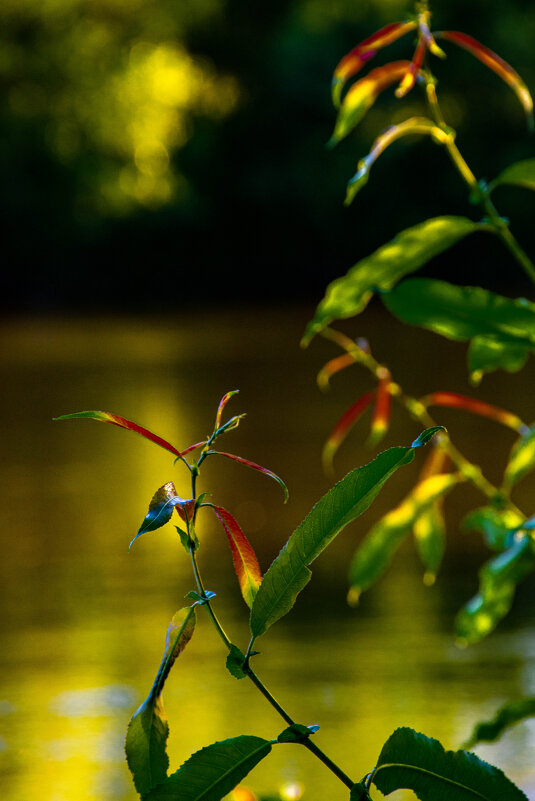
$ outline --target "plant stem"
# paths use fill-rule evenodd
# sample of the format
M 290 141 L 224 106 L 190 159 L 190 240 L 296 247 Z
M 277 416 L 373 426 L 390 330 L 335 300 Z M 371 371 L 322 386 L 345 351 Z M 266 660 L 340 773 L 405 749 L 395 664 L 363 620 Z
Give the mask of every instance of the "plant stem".
M 204 605 L 217 632 L 229 651 L 232 645 L 211 605 L 210 601 L 207 597 L 205 589 L 199 569 L 193 545 L 190 545 L 190 555 L 195 579 L 199 593 L 204 600 Z M 288 725 L 296 724 L 294 720 L 278 702 L 246 661 L 243 669 L 250 680 Z M 350 789 L 355 783 L 308 737 L 301 743 L 314 755 L 341 781 Z
M 455 132 L 447 125 L 438 102 L 434 78 L 430 77 L 426 85 L 426 94 L 430 111 L 437 125 L 449 135 L 447 140 L 444 144 L 454 165 L 469 188 L 471 193 L 471 199 L 483 208 L 495 232 L 499 237 L 522 268 L 532 283 L 535 284 L 535 266 L 513 235 L 506 220 L 497 211 L 491 199 L 489 190 L 484 182 L 479 182 L 471 170 L 455 143 Z

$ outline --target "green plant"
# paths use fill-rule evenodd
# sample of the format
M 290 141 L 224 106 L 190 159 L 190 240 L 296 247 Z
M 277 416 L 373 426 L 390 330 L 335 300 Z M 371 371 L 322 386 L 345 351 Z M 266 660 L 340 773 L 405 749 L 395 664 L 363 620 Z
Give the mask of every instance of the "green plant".
M 431 219 L 401 233 L 396 239 L 353 267 L 347 276 L 331 284 L 304 336 L 306 344 L 319 332 L 343 348 L 344 353 L 327 364 L 318 377 L 324 387 L 334 373 L 356 362 L 372 375 L 376 385 L 353 404 L 334 429 L 323 454 L 328 469 L 337 449 L 362 412 L 373 405 L 370 444 L 377 445 L 387 431 L 392 398 L 398 400 L 423 431 L 409 446 L 388 448 L 367 464 L 351 471 L 320 499 L 290 537 L 263 577 L 252 547 L 232 514 L 212 502 L 210 492 L 197 490 L 201 467 L 208 457 L 223 456 L 270 476 L 287 492 L 282 479 L 264 467 L 216 448 L 219 438 L 239 426 L 242 414 L 223 422 L 223 414 L 233 391 L 222 397 L 210 436 L 182 450 L 142 427 L 113 413 L 94 411 L 66 415 L 57 419 L 86 418 L 107 422 L 135 432 L 170 452 L 191 477 L 191 497 L 180 498 L 172 481 L 157 489 L 135 539 L 168 523 L 177 511 L 179 541 L 190 559 L 195 587 L 185 594 L 190 603 L 175 614 L 169 627 L 163 659 L 149 694 L 129 723 L 126 739 L 127 760 L 142 801 L 217 801 L 233 789 L 275 747 L 298 743 L 316 756 L 343 784 L 353 800 L 370 799 L 374 786 L 385 794 L 408 787 L 423 801 L 519 801 L 527 797 L 499 770 L 466 751 L 446 751 L 438 741 L 407 728 L 399 728 L 387 739 L 371 772 L 358 768 L 359 782 L 350 776 L 314 742 L 317 727 L 297 723 L 260 679 L 252 665 L 257 659 L 256 642 L 271 626 L 288 613 L 311 578 L 310 565 L 348 524 L 364 513 L 391 475 L 414 459 L 416 449 L 434 440 L 419 482 L 404 501 L 368 533 L 356 553 L 350 571 L 349 599 L 353 602 L 384 572 L 402 539 L 413 530 L 428 584 L 434 580 L 444 549 L 443 499 L 461 482 L 470 482 L 484 497 L 486 505 L 473 512 L 466 524 L 480 531 L 499 554 L 482 569 L 480 594 L 461 611 L 457 624 L 458 637 L 468 644 L 488 634 L 510 608 L 517 583 L 535 569 L 535 553 L 531 533 L 535 523 L 518 509 L 510 496 L 515 483 L 535 467 L 535 429 L 504 409 L 451 392 L 435 392 L 418 399 L 405 393 L 386 367 L 375 360 L 365 340 L 355 341 L 329 327 L 335 319 L 351 317 L 364 309 L 374 293 L 379 293 L 387 307 L 405 322 L 416 323 L 456 339 L 470 340 L 469 366 L 474 384 L 493 369 L 519 370 L 535 345 L 535 307 L 526 301 L 512 301 L 478 288 L 461 288 L 428 279 L 400 280 L 475 230 L 489 231 L 500 238 L 533 282 L 535 269 L 492 203 L 491 192 L 498 184 L 509 182 L 535 186 L 535 161 L 512 166 L 490 185 L 476 180 L 455 144 L 455 132 L 445 123 L 437 100 L 436 83 L 426 62 L 428 53 L 443 56 L 437 38 L 463 45 L 500 74 L 515 90 L 529 116 L 533 110 L 529 93 L 515 71 L 484 47 L 462 33 L 431 34 L 428 4 L 419 2 L 415 17 L 386 27 L 353 50 L 336 69 L 332 96 L 339 105 L 343 86 L 377 50 L 412 30 L 417 33 L 415 58 L 378 68 L 353 85 L 342 101 L 332 143 L 346 136 L 371 106 L 381 90 L 399 80 L 398 97 L 419 83 L 424 87 L 431 117 L 412 118 L 390 129 L 377 140 L 348 187 L 349 202 L 365 183 L 372 163 L 394 140 L 411 133 L 428 135 L 445 148 L 470 190 L 472 200 L 487 216 L 479 222 L 454 216 Z M 209 617 L 223 644 L 228 673 L 237 680 L 248 679 L 284 720 L 285 729 L 271 740 L 246 734 L 206 746 L 170 775 L 166 745 L 169 729 L 162 702 L 163 687 L 174 664 L 194 634 L 199 609 Z M 231 642 L 216 611 L 215 593 L 206 587 L 197 556 L 200 544 L 196 531 L 197 515 L 215 513 L 227 536 L 242 596 L 250 611 L 247 645 Z M 502 486 L 496 487 L 455 447 L 445 429 L 430 417 L 430 406 L 454 406 L 497 420 L 520 435 L 506 466 Z M 495 720 L 476 729 L 469 743 L 492 738 L 533 711 L 532 698 L 501 710 Z

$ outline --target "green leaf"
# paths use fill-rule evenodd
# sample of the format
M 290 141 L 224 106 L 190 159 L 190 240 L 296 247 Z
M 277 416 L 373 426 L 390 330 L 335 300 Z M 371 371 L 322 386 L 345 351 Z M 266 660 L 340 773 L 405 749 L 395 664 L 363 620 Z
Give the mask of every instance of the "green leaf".
M 513 345 L 495 340 L 484 336 L 475 336 L 470 343 L 468 353 L 468 363 L 471 381 L 475 385 L 479 384 L 484 374 L 500 368 L 510 372 L 517 372 L 524 366 L 529 354 L 529 348 L 522 345 Z
M 467 742 L 462 746 L 465 748 L 471 748 L 481 742 L 493 742 L 500 738 L 505 730 L 526 719 L 535 716 L 535 697 L 527 697 L 507 702 L 499 708 L 493 718 L 487 721 L 479 722 L 474 728 Z
M 475 531 L 483 534 L 485 541 L 491 549 L 502 552 L 509 543 L 512 537 L 523 521 L 520 515 L 510 509 L 500 510 L 490 506 L 486 506 L 474 510 L 465 517 L 461 524 L 463 531 Z
M 407 280 L 381 296 L 384 304 L 393 314 L 404 322 L 426 328 L 454 340 L 469 340 L 476 337 L 476 355 L 481 352 L 481 337 L 487 345 L 491 341 L 497 344 L 492 360 L 471 361 L 470 368 L 478 373 L 476 380 L 481 377 L 481 372 L 500 367 L 510 371 L 519 368 L 524 362 L 519 358 L 521 351 L 527 352 L 535 349 L 535 305 L 524 299 L 510 299 L 480 288 L 455 286 L 446 282 L 430 279 L 415 278 Z
M 446 529 L 440 501 L 434 503 L 422 512 L 415 521 L 413 527 L 413 534 L 417 552 L 425 568 L 424 583 L 429 586 L 433 584 L 442 561 L 445 550 L 446 540 Z
M 383 747 L 377 764 L 370 779 L 385 796 L 398 789 L 411 789 L 421 801 L 506 801 L 527 801 L 527 796 L 506 777 L 501 770 L 483 761 L 473 754 L 463 751 L 445 751 L 440 742 L 408 728 L 399 728 L 392 734 Z
M 397 507 L 385 515 L 367 534 L 356 550 L 349 569 L 349 577 L 350 589 L 348 595 L 348 603 L 356 603 L 361 593 L 372 585 L 387 569 L 398 547 L 414 525 L 420 515 L 455 486 L 460 480 L 459 476 L 452 474 L 440 474 L 431 476 L 418 484 Z
M 309 736 L 319 729 L 319 725 L 307 726 L 294 723 L 282 731 L 277 738 L 277 742 L 282 743 L 302 743 L 307 740 Z
M 529 429 L 514 445 L 511 451 L 504 475 L 504 488 L 507 492 L 520 480 L 535 469 L 535 423 Z
M 424 435 L 421 442 L 417 441 L 410 447 L 394 447 L 380 454 L 370 463 L 352 471 L 321 498 L 308 515 L 293 533 L 266 573 L 260 586 L 252 607 L 250 622 L 253 637 L 258 637 L 292 608 L 299 593 L 307 584 L 311 576 L 310 565 L 346 525 L 351 522 L 368 508 L 388 478 L 400 467 L 411 462 L 414 456 L 414 449 L 428 439 Z
M 499 185 L 508 184 L 516 185 L 535 190 L 535 159 L 527 159 L 508 166 L 488 187 L 491 191 Z
M 417 225 L 402 231 L 391 241 L 355 264 L 346 275 L 333 281 L 328 287 L 324 298 L 317 307 L 313 320 L 308 325 L 301 343 L 307 345 L 313 337 L 334 320 L 348 318 L 358 314 L 366 307 L 374 292 L 390 290 L 401 278 L 416 271 L 434 257 L 451 247 L 465 236 L 477 230 L 489 230 L 487 225 L 472 222 L 469 218 L 453 216 L 443 216 L 429 219 Z
M 147 795 L 144 801 L 218 801 L 231 791 L 258 763 L 270 753 L 272 745 L 270 741 L 254 736 L 243 735 L 212 744 L 195 753 L 174 773 Z
M 247 675 L 244 670 L 243 667 L 245 660 L 245 656 L 241 650 L 235 645 L 231 644 L 226 661 L 226 668 L 234 678 L 239 679 L 245 678 Z
M 533 541 L 530 536 L 521 536 L 517 534 L 511 546 L 485 564 L 479 572 L 479 591 L 458 613 L 455 624 L 456 634 L 461 644 L 471 644 L 479 641 L 490 633 L 511 608 L 516 587 L 527 575 L 535 570 L 535 557 Z
M 128 765 L 133 775 L 134 783 L 139 793 L 143 795 L 166 778 L 169 765 L 169 760 L 166 751 L 166 745 L 169 729 L 161 695 L 165 681 L 176 659 L 192 637 L 196 620 L 194 607 L 187 607 L 178 611 L 174 616 L 168 629 L 164 655 L 157 675 L 148 697 L 135 713 L 129 723 L 126 736 L 125 748 Z

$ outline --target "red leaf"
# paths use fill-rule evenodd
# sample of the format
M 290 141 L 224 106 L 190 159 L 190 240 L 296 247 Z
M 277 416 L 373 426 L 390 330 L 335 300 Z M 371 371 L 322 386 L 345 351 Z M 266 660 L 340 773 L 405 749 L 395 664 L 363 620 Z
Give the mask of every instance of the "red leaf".
M 376 390 L 371 390 L 362 396 L 346 410 L 333 429 L 324 447 L 322 456 L 323 460 L 324 468 L 327 472 L 332 471 L 332 463 L 334 455 L 352 427 L 363 413 L 373 401 L 376 395 Z
M 231 549 L 234 567 L 239 582 L 242 595 L 250 609 L 262 580 L 262 574 L 256 556 L 252 547 L 234 517 L 222 507 L 209 504 L 220 521 L 225 531 Z
M 285 497 L 285 502 L 288 500 L 289 494 L 286 486 L 280 477 L 273 472 L 251 461 L 245 459 L 236 455 L 220 451 L 210 450 L 207 455 L 220 455 L 233 460 L 248 467 L 261 472 L 275 480 L 283 490 Z
M 334 358 L 325 364 L 318 374 L 317 379 L 317 383 L 321 389 L 327 389 L 331 376 L 351 365 L 356 363 L 356 358 L 350 353 L 346 353 Z
M 381 368 L 382 372 L 378 384 L 375 403 L 372 418 L 370 435 L 368 441 L 368 445 L 373 447 L 381 441 L 388 429 L 391 413 L 391 391 L 390 393 L 391 377 L 390 372 L 385 368 Z
M 518 416 L 506 410 L 476 399 L 470 398 L 457 393 L 449 392 L 436 392 L 422 398 L 421 401 L 425 406 L 439 406 L 463 409 L 487 418 L 491 419 L 517 431 L 523 431 L 526 426 Z
M 221 419 L 224 409 L 228 402 L 234 395 L 238 394 L 239 390 L 235 390 L 227 393 L 223 396 L 220 402 L 217 410 L 214 430 L 220 429 L 221 424 Z

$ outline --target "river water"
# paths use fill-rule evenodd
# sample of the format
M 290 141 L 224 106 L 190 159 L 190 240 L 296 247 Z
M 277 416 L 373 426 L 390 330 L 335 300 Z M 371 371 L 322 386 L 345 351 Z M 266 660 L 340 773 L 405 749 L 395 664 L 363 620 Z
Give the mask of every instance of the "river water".
M 164 320 L 115 318 L 4 320 L 1 329 L 2 504 L 1 509 L 2 646 L 0 650 L 0 776 L 2 801 L 132 801 L 137 798 L 123 756 L 124 731 L 131 715 L 149 691 L 163 651 L 167 624 L 194 585 L 189 564 L 172 526 L 145 535 L 127 552 L 156 488 L 173 479 L 180 495 L 188 496 L 188 477 L 167 453 L 133 434 L 89 421 L 51 422 L 54 416 L 86 409 L 105 409 L 135 420 L 182 448 L 209 434 L 219 399 L 227 390 L 240 389 L 227 408 L 229 414 L 247 412 L 247 416 L 221 447 L 267 466 L 286 479 L 291 501 L 285 506 L 279 487 L 264 476 L 223 459 L 208 460 L 199 486 L 239 519 L 265 570 L 290 533 L 333 481 L 322 474 L 320 455 L 324 440 L 341 411 L 372 384 L 358 368 L 333 378 L 330 394 L 319 393 L 314 374 L 337 350 L 321 339 L 302 352 L 297 345 L 311 308 L 210 311 L 193 319 L 176 314 Z M 521 586 L 512 614 L 487 641 L 461 651 L 451 633 L 455 611 L 475 592 L 477 568 L 488 555 L 477 536 L 459 531 L 461 515 L 484 500 L 468 487 L 459 488 L 447 503 L 449 543 L 443 570 L 433 588 L 424 587 L 420 562 L 407 541 L 387 575 L 352 610 L 345 604 L 347 563 L 359 539 L 410 487 L 419 469 L 414 464 L 397 473 L 362 519 L 351 525 L 314 565 L 313 578 L 292 612 L 260 640 L 255 670 L 295 720 L 322 726 L 315 740 L 356 781 L 373 767 L 383 742 L 397 726 L 408 726 L 440 739 L 447 748 L 458 748 L 477 720 L 490 715 L 505 699 L 535 693 L 535 654 L 533 582 Z M 172 769 L 201 746 L 242 733 L 274 738 L 285 724 L 247 681 L 236 681 L 224 670 L 224 648 L 201 610 L 194 637 L 174 667 L 163 694 L 171 728 L 169 747 Z M 463 345 L 445 342 L 431 334 L 405 330 L 372 307 L 353 334 L 369 336 L 376 357 L 388 360 L 396 377 L 412 395 L 447 389 L 468 394 Z M 280 745 L 245 781 L 258 794 L 304 787 L 303 799 L 345 798 L 345 789 L 310 753 L 295 745 Z M 201 521 L 199 558 L 208 588 L 217 593 L 216 608 L 231 638 L 243 647 L 247 644 L 247 610 L 238 591 L 226 540 L 217 523 L 207 516 Z M 512 438 L 509 431 L 448 409 L 440 418 L 469 457 L 479 460 L 491 480 L 498 481 Z M 498 765 L 535 798 L 534 723 L 516 725 L 498 744 L 478 747 L 477 754 Z M 489 375 L 480 396 L 533 420 L 533 370 L 531 365 L 519 376 Z M 373 456 L 365 447 L 366 427 L 362 421 L 336 457 L 337 478 Z M 419 430 L 398 411 L 383 447 L 410 443 Z M 530 481 L 520 484 L 516 501 L 529 511 Z

